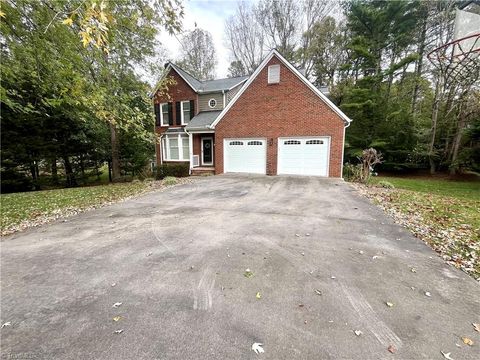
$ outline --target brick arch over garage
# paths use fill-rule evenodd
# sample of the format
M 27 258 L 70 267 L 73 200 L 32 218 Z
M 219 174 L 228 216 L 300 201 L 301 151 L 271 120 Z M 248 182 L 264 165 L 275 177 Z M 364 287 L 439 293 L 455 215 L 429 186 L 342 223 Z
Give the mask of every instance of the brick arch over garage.
M 343 119 L 315 93 L 277 57 L 274 55 L 231 107 L 215 127 L 215 170 L 217 174 L 224 173 L 223 143 L 225 138 L 251 138 L 259 137 L 267 139 L 267 165 L 266 174 L 271 175 L 277 175 L 278 137 L 325 136 L 330 136 L 329 177 L 341 177 L 345 123 Z M 280 63 L 280 82 L 276 84 L 268 84 L 267 78 L 268 66 Z

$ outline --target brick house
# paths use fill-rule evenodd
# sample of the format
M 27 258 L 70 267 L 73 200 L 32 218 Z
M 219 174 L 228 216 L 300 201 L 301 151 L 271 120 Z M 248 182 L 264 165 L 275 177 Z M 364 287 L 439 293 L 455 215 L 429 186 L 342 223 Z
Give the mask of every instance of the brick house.
M 156 92 L 153 97 L 156 120 L 155 131 L 159 140 L 156 146 L 156 164 L 175 162 L 189 162 L 191 173 L 211 172 L 217 174 L 232 172 L 265 174 L 270 175 L 285 174 L 342 177 L 342 168 L 345 131 L 351 120 L 282 56 L 273 49 L 251 76 L 207 81 L 200 81 L 172 63 L 168 64 L 165 75 L 173 77 L 177 83 L 168 89 L 169 96 L 160 97 Z

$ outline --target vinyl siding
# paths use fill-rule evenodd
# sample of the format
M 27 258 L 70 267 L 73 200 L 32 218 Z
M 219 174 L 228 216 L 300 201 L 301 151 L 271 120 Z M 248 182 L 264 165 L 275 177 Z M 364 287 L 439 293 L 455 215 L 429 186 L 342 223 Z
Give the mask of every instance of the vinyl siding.
M 220 91 L 219 93 L 215 93 L 199 95 L 198 98 L 198 108 L 200 112 L 203 111 L 222 110 L 223 108 L 223 95 Z M 212 98 L 216 100 L 217 104 L 215 108 L 210 108 L 208 104 L 210 99 L 212 99 Z
M 242 87 L 244 83 L 243 83 L 239 85 L 227 92 L 226 97 L 226 105 L 232 100 L 241 88 Z

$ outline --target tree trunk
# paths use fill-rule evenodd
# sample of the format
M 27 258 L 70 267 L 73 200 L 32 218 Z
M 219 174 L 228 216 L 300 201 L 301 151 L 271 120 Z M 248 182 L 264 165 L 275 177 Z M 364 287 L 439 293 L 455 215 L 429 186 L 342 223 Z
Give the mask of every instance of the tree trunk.
M 65 169 L 66 179 L 66 183 L 67 187 L 73 187 L 77 185 L 74 173 L 73 172 L 72 166 L 68 156 L 64 155 L 63 157 L 64 159 Z
M 459 169 L 458 164 L 456 164 L 458 158 L 458 154 L 460 147 L 461 142 L 466 120 L 463 112 L 460 112 L 459 117 L 459 119 L 457 129 L 453 142 L 452 147 L 452 154 L 450 166 L 450 175 L 454 175 L 457 173 L 458 167 Z
M 54 185 L 58 185 L 58 173 L 57 164 L 57 160 L 56 155 L 54 158 L 53 156 L 51 167 L 52 178 L 52 182 Z
M 411 111 L 414 118 L 416 117 L 418 101 L 420 86 L 419 79 L 421 78 L 423 67 L 423 58 L 425 50 L 425 46 L 427 27 L 427 17 L 428 11 L 425 11 L 425 18 L 423 19 L 420 37 L 418 46 L 417 51 L 419 58 L 416 63 L 415 70 L 415 84 L 412 98 Z M 420 6 L 425 6 L 421 4 Z
M 120 177 L 120 170 L 119 149 L 119 145 L 116 126 L 114 124 L 110 123 L 111 143 L 111 147 L 112 165 L 111 170 L 112 168 L 112 180 L 113 182 L 117 181 Z
M 441 96 L 442 89 L 441 78 L 439 78 L 436 83 L 434 100 L 432 112 L 431 136 L 428 152 L 428 155 L 430 167 L 430 172 L 432 175 L 435 174 L 436 169 L 435 156 L 435 145 L 437 125 L 438 116 L 440 104 Z

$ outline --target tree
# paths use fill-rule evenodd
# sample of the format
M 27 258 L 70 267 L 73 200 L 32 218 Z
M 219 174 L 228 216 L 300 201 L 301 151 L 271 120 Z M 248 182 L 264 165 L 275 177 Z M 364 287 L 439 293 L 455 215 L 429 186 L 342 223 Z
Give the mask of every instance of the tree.
M 264 33 L 261 26 L 257 20 L 255 7 L 244 2 L 239 2 L 235 14 L 228 18 L 225 24 L 225 29 L 229 47 L 232 52 L 236 62 L 240 63 L 247 74 L 251 74 L 255 70 L 262 60 L 264 50 L 265 46 L 264 41 Z M 240 67 L 237 63 L 236 68 Z
M 301 7 L 295 0 L 261 0 L 258 5 L 256 16 L 258 23 L 262 26 L 267 44 L 270 49 L 274 48 L 278 50 L 288 61 L 295 61 L 295 49 L 301 27 Z
M 327 17 L 322 21 L 317 23 L 308 31 L 303 35 L 309 38 L 308 43 L 308 47 L 305 51 L 305 58 L 310 58 L 311 66 L 311 71 L 315 79 L 316 85 L 324 85 L 333 86 L 335 79 L 337 73 L 346 60 L 347 53 L 345 49 L 346 41 L 345 31 L 342 24 L 337 24 L 333 17 Z
M 189 32 L 182 36 L 181 43 L 182 44 L 180 61 L 178 62 L 180 66 L 190 73 L 199 80 L 209 80 L 214 78 L 215 76 L 217 61 L 215 48 L 211 34 L 207 31 L 196 27 L 194 31 Z
M 243 76 L 248 75 L 246 70 L 243 65 L 241 61 L 237 60 L 233 61 L 232 61 L 228 70 L 228 74 L 227 76 L 231 78 L 234 77 L 239 77 Z

